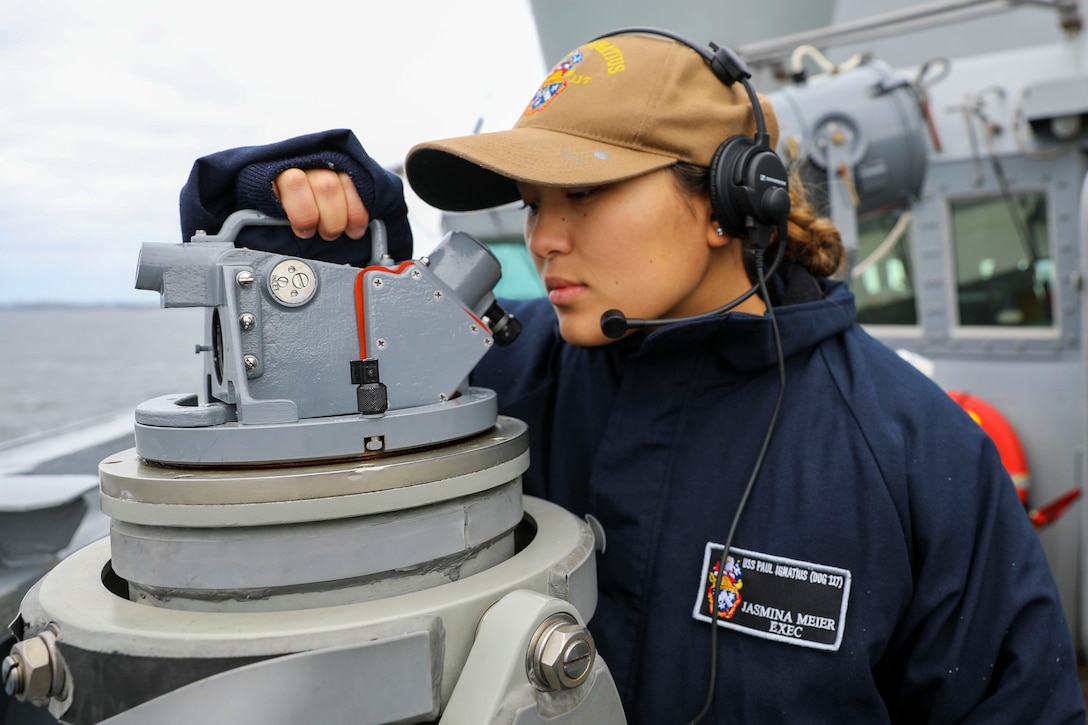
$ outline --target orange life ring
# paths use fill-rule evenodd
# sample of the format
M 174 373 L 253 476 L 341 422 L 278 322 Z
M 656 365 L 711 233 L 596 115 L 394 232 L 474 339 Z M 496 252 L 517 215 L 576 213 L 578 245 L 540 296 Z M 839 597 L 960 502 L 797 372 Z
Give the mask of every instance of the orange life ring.
M 994 442 L 997 448 L 1002 462 L 1016 486 L 1021 503 L 1027 505 L 1030 486 L 1030 475 L 1026 457 L 1018 436 L 1008 420 L 992 406 L 982 399 L 962 391 L 948 390 L 948 394 L 978 423 Z

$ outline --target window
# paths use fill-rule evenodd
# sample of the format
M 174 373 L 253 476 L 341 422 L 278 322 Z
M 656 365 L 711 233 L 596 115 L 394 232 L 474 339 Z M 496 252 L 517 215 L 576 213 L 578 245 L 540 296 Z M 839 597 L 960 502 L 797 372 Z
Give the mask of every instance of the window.
M 957 301 L 960 325 L 967 326 L 1048 326 L 1053 324 L 1052 302 L 1053 270 L 1049 247 L 1046 201 L 1044 193 L 1030 193 L 1003 197 L 955 200 L 950 203 L 950 212 L 956 270 Z
M 918 322 L 910 251 L 910 211 L 898 209 L 868 214 L 858 219 L 858 252 L 851 271 L 851 288 L 856 298 L 858 323 L 867 324 L 913 325 Z

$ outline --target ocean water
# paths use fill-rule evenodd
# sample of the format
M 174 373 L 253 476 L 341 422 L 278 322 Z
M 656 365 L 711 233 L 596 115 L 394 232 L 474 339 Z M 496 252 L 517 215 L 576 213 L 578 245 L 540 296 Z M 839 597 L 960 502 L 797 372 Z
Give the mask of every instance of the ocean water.
M 151 307 L 25 307 L 0 309 L 0 443 L 135 410 L 141 402 L 164 394 L 197 392 L 203 363 L 194 346 L 203 339 L 203 308 L 165 308 Z

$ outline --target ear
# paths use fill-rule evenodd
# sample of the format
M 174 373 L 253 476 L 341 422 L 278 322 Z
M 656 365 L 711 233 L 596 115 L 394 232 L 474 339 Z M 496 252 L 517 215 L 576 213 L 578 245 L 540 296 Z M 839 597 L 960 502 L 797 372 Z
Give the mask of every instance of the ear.
M 710 218 L 707 228 L 706 235 L 708 246 L 712 248 L 722 248 L 729 245 L 735 239 L 731 235 L 722 228 L 714 218 Z

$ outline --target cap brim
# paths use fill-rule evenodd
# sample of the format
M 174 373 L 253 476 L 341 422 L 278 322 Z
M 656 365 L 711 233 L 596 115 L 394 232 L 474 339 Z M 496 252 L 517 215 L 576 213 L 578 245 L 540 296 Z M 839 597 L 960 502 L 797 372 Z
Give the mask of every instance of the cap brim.
M 539 128 L 515 128 L 511 130 L 460 137 L 419 144 L 410 150 L 405 163 L 405 173 L 415 193 L 428 204 L 447 211 L 471 211 L 505 204 L 521 198 L 515 183 L 519 181 L 535 185 L 569 187 L 594 186 L 625 180 L 674 164 L 678 159 Z

